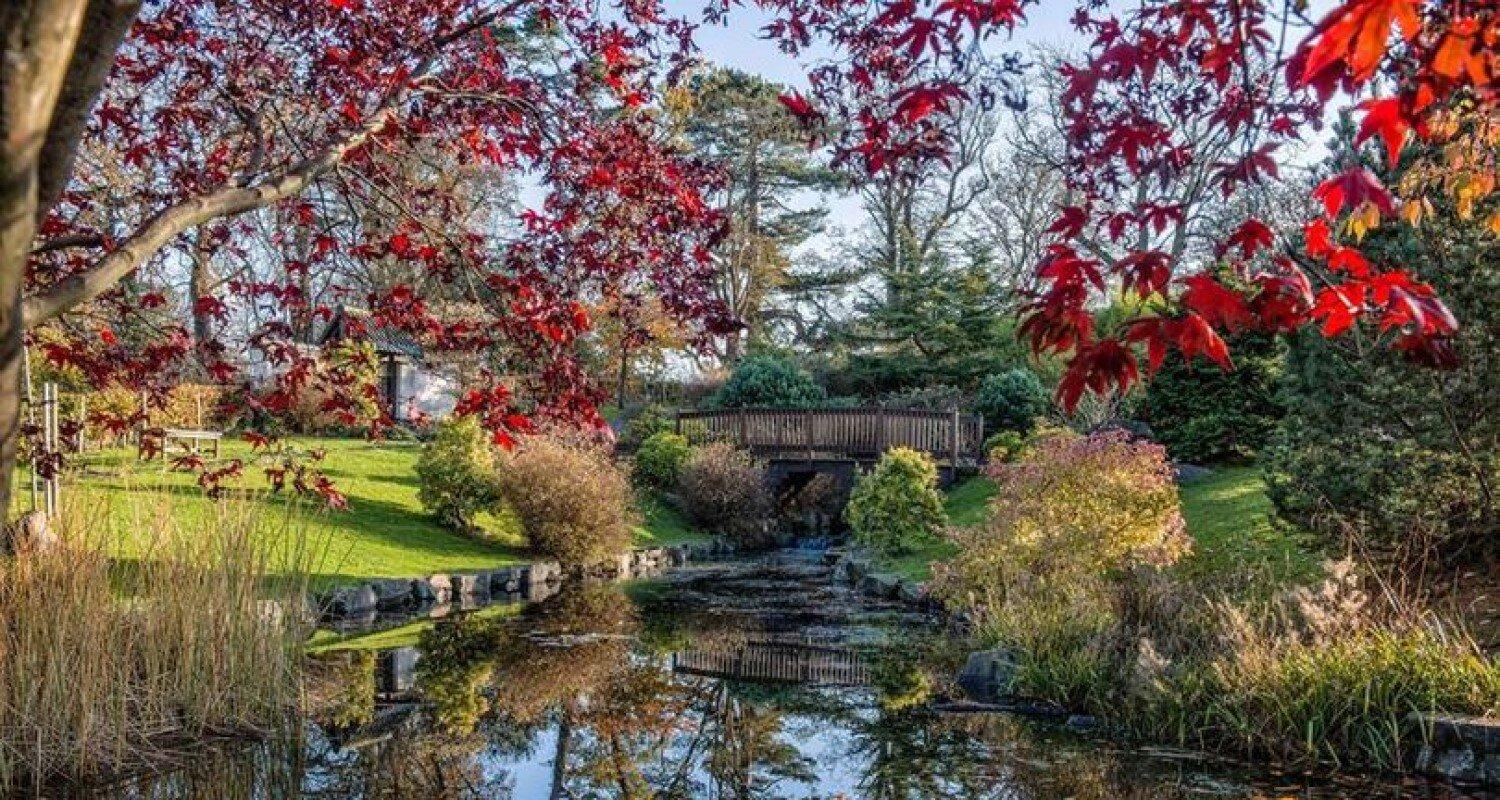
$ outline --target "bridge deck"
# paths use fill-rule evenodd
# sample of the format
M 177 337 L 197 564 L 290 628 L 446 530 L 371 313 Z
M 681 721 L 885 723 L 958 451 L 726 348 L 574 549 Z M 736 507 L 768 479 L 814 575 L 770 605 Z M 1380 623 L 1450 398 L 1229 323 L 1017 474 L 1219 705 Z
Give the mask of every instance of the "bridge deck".
M 676 431 L 694 441 L 724 440 L 771 459 L 835 459 L 872 460 L 892 447 L 905 447 L 922 451 L 951 464 L 977 460 L 982 453 L 983 425 L 981 417 L 953 412 L 859 408 L 855 409 L 738 409 L 679 413 L 676 423 Z

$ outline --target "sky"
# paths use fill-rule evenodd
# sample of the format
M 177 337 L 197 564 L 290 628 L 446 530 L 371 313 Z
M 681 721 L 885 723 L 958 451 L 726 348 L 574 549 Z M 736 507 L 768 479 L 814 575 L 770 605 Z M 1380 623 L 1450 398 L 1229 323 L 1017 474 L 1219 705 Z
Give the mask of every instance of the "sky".
M 731 12 L 726 25 L 703 24 L 695 37 L 704 59 L 720 65 L 759 75 L 769 80 L 799 89 L 807 88 L 807 58 L 801 61 L 780 51 L 774 43 L 762 38 L 762 28 L 773 19 L 772 15 L 751 4 L 737 6 Z M 1011 38 L 995 37 L 990 46 L 997 52 L 1025 50 L 1039 44 L 1069 50 L 1082 48 L 1086 43 L 1068 22 L 1074 4 L 1065 0 L 1042 0 L 1041 4 L 1032 8 L 1027 23 L 1017 29 Z M 826 233 L 811 240 L 805 248 L 827 253 L 840 231 L 858 228 L 863 223 L 863 215 L 856 196 L 824 196 L 823 201 L 829 210 Z M 701 19 L 704 0 L 665 0 L 668 14 L 696 20 Z M 830 55 L 826 49 L 815 48 L 810 54 L 813 59 Z

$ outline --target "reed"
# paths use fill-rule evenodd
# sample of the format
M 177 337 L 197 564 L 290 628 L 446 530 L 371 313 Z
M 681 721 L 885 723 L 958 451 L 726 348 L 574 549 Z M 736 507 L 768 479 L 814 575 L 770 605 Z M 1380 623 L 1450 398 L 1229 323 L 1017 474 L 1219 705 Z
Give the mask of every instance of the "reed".
M 0 787 L 39 786 L 56 780 L 89 781 L 157 766 L 214 737 L 267 735 L 286 729 L 297 705 L 309 570 L 314 554 L 304 538 L 276 526 L 297 526 L 295 515 L 272 517 L 246 497 L 215 503 L 201 523 L 187 529 L 171 511 L 182 497 L 149 493 L 131 496 L 128 509 L 110 508 L 100 499 L 77 494 L 57 522 L 59 545 L 0 559 Z

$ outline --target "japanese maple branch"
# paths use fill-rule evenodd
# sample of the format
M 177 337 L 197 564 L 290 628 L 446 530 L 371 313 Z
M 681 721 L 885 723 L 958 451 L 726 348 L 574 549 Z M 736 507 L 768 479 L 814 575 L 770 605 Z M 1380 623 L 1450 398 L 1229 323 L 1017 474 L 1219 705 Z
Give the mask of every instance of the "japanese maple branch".
M 443 48 L 520 7 L 527 0 L 516 0 L 497 12 L 483 15 L 434 41 L 404 86 L 394 87 L 364 126 L 311 157 L 301 161 L 274 178 L 249 186 L 230 186 L 184 201 L 157 214 L 117 249 L 86 270 L 66 278 L 44 292 L 26 298 L 24 305 L 24 325 L 30 329 L 106 292 L 186 230 L 214 219 L 238 214 L 297 196 L 319 177 L 343 162 L 347 155 L 370 140 L 390 123 L 402 98 L 408 95 L 407 88 L 427 75 Z

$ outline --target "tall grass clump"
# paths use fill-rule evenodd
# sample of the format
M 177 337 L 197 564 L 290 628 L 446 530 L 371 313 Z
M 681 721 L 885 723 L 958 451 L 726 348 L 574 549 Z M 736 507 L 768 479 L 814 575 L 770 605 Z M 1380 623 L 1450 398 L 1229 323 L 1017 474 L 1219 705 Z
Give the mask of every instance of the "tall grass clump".
M 276 552 L 261 544 L 275 538 L 267 527 L 292 523 L 263 517 L 245 498 L 217 502 L 202 524 L 184 528 L 173 514 L 171 497 L 142 498 L 120 514 L 77 494 L 55 525 L 59 543 L 0 558 L 0 786 L 39 785 L 58 780 L 87 781 L 154 767 L 208 737 L 269 735 L 285 730 L 297 705 L 309 553 L 297 536 L 278 540 L 296 543 Z
M 969 609 L 986 644 L 1011 648 L 1018 662 L 1013 693 L 1053 701 L 1099 717 L 1140 738 L 1303 765 L 1321 763 L 1396 770 L 1428 732 L 1417 720 L 1421 713 L 1492 714 L 1500 710 L 1500 666 L 1460 630 L 1386 591 L 1371 594 L 1355 563 L 1327 562 L 1323 582 L 1234 598 L 1177 566 L 1187 547 L 1161 448 L 1112 435 L 1045 439 L 1017 464 L 992 467 L 998 486 L 989 523 L 953 533 L 960 554 L 935 570 L 939 588 L 953 604 Z

